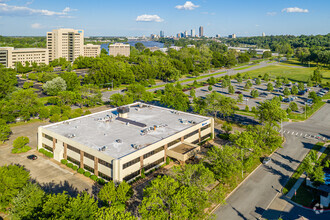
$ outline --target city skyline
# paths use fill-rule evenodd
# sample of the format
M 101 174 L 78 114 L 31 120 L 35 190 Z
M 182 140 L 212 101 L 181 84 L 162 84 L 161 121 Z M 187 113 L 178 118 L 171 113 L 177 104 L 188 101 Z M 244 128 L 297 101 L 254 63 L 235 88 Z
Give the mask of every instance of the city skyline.
M 260 36 L 263 31 L 269 35 L 278 35 L 289 34 L 293 35 L 308 34 L 329 34 L 330 27 L 329 20 L 330 16 L 327 10 L 330 6 L 330 2 L 323 0 L 319 0 L 317 5 L 306 0 L 298 0 L 274 2 L 245 1 L 241 0 L 235 3 L 212 0 L 175 1 L 155 2 L 150 0 L 118 2 L 112 2 L 96 1 L 91 4 L 89 1 L 68 1 L 60 0 L 55 2 L 40 0 L 0 0 L 0 35 L 9 36 L 43 36 L 46 31 L 58 28 L 64 28 L 85 29 L 85 36 L 148 36 L 153 33 L 159 33 L 159 30 L 164 30 L 166 36 L 171 36 L 184 30 L 189 30 L 203 25 L 205 36 L 214 36 L 218 34 L 225 36 L 235 33 L 239 36 Z

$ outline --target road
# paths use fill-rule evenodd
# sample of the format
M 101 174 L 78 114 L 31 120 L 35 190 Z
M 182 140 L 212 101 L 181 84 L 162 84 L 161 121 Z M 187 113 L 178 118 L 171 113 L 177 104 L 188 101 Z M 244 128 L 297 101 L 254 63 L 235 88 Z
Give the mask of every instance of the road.
M 286 141 L 283 147 L 272 155 L 272 161 L 265 165 L 261 165 L 227 200 L 227 204 L 218 208 L 215 212 L 217 219 L 231 220 L 240 219 L 260 219 L 268 207 L 276 196 L 281 190 L 289 178 L 311 148 L 317 140 L 305 138 L 306 133 L 311 135 L 320 134 L 330 139 L 330 104 L 325 104 L 318 112 L 305 122 L 288 123 L 283 126 L 284 134 Z M 330 219 L 330 213 L 325 213 L 317 215 L 312 211 L 307 210 L 287 204 L 282 212 L 280 210 L 277 216 L 281 215 L 283 219 L 295 219 L 301 216 L 305 216 L 309 219 Z
M 270 65 L 274 65 L 276 63 L 267 63 L 263 61 L 258 65 L 254 65 L 247 69 L 240 70 L 228 69 L 224 69 L 218 70 L 212 73 L 209 73 L 201 74 L 201 76 L 203 75 L 207 75 L 216 73 L 220 73 L 219 74 L 215 75 L 213 75 L 213 77 L 220 77 L 226 75 L 234 75 L 238 73 L 241 73 L 265 67 Z M 122 94 L 126 93 L 119 90 L 115 90 L 113 91 L 108 91 L 102 92 L 102 101 L 109 101 L 109 99 L 111 95 L 117 93 Z M 164 85 L 163 87 L 160 87 L 147 90 L 150 92 L 154 92 L 156 90 L 162 89 L 165 87 L 165 84 L 169 83 L 173 83 L 171 82 L 162 82 L 157 84 L 158 85 Z M 187 78 L 179 79 L 178 82 L 181 82 L 182 85 L 188 84 L 193 82 L 194 78 L 193 76 L 191 79 L 191 81 L 183 82 L 181 81 L 187 80 Z M 210 78 L 212 77 L 211 75 L 210 77 L 207 77 L 200 79 L 195 80 L 198 82 L 205 81 Z M 225 73 L 221 73 L 224 72 L 225 70 Z M 246 66 L 241 66 L 244 67 Z

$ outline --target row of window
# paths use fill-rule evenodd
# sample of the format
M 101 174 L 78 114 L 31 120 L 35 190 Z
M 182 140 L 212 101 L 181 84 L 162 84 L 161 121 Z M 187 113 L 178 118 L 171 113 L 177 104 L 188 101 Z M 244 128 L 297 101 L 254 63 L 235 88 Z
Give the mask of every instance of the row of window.
M 43 148 L 44 148 L 52 152 L 53 152 L 53 148 L 45 144 L 42 144 Z
M 43 136 L 47 139 L 51 141 L 53 141 L 53 137 L 50 136 L 46 134 L 43 134 Z
M 145 166 L 144 167 L 145 172 L 146 171 L 164 162 L 164 157 L 162 157 L 162 158 L 152 163 Z
M 94 161 L 94 156 L 85 152 L 84 151 L 84 156 L 88 158 L 89 158 L 89 159 Z
M 84 169 L 85 169 L 91 172 L 92 173 L 94 173 L 94 168 L 91 167 L 85 164 L 84 165 Z
M 123 169 L 127 169 L 126 168 L 131 166 L 139 162 L 140 161 L 140 157 L 137 158 L 132 160 L 124 164 L 123 165 Z
M 187 139 L 192 136 L 197 134 L 200 132 L 197 130 L 194 131 L 184 136 L 184 139 Z
M 164 150 L 164 146 L 163 146 L 161 147 L 160 147 L 150 152 L 148 152 L 148 153 L 143 155 L 144 160 L 145 159 L 155 154 Z
M 139 175 L 140 175 L 140 170 L 136 171 L 127 176 L 122 179 L 125 181 L 127 181 L 136 177 Z
M 112 180 L 113 179 L 109 176 L 100 172 L 98 172 L 98 176 L 103 178 L 104 179 L 108 181 Z
M 99 161 L 99 164 L 101 164 L 107 167 L 112 169 L 112 164 L 101 159 L 97 160 Z
M 69 156 L 67 156 L 67 160 L 79 166 L 80 166 L 80 161 L 77 160 Z
M 211 127 L 211 124 L 209 124 L 201 128 L 201 131 L 205 130 Z
M 66 145 L 68 146 L 66 147 L 72 151 L 76 152 L 76 153 L 80 154 L 80 150 L 70 145 Z

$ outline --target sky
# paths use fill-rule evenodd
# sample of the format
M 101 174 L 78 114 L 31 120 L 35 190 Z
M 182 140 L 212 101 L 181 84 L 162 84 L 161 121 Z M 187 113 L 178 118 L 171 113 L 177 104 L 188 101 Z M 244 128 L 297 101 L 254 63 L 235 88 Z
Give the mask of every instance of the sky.
M 47 31 L 59 28 L 66 28 L 83 29 L 86 36 L 148 36 L 152 34 L 159 34 L 160 30 L 164 31 L 167 37 L 184 31 L 194 29 L 197 35 L 199 26 L 204 26 L 204 35 L 211 36 L 218 34 L 223 37 L 234 33 L 238 36 L 260 36 L 264 31 L 266 35 L 296 35 L 325 34 L 330 33 L 330 0 L 201 0 L 193 0 L 189 1 L 181 0 L 84 0 L 0 0 L 0 35 L 7 36 L 45 36 Z

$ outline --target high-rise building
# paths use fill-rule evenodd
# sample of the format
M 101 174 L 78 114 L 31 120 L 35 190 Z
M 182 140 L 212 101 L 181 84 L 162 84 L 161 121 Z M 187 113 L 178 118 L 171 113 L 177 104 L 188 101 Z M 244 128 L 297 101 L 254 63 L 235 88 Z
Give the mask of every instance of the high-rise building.
M 232 34 L 232 35 L 227 36 L 230 38 L 236 38 L 236 34 Z
M 191 29 L 191 37 L 195 37 L 195 29 Z
M 203 26 L 200 26 L 199 29 L 199 37 L 203 37 L 204 35 L 204 33 Z
M 220 38 L 220 34 L 216 34 L 216 38 Z
M 266 36 L 264 31 L 262 34 L 262 37 L 265 37 Z
M 109 55 L 115 56 L 119 55 L 126 56 L 126 57 L 130 56 L 130 45 L 128 44 L 118 43 L 114 43 L 116 44 L 110 44 L 109 47 Z
M 77 57 L 85 55 L 84 54 L 84 31 L 82 30 L 66 29 L 55 29 L 57 30 L 52 30 L 52 32 L 47 32 L 47 48 L 49 52 L 49 62 L 55 59 L 61 58 L 62 57 L 67 59 L 68 61 L 73 62 Z
M 184 33 L 184 37 L 188 37 L 188 32 L 186 30 Z
M 24 66 L 26 61 L 30 63 L 30 64 L 34 63 L 41 64 L 41 63 L 48 64 L 48 50 L 45 48 L 24 48 L 4 47 L 0 47 L 0 64 L 4 65 L 6 67 L 10 68 L 14 68 L 16 63 L 21 62 Z
M 165 32 L 161 30 L 160 33 L 160 37 L 163 38 L 165 37 L 164 33 Z
M 101 45 L 100 45 L 86 44 L 88 45 L 84 45 L 84 56 L 87 57 L 98 57 L 96 56 L 100 55 L 101 49 Z

